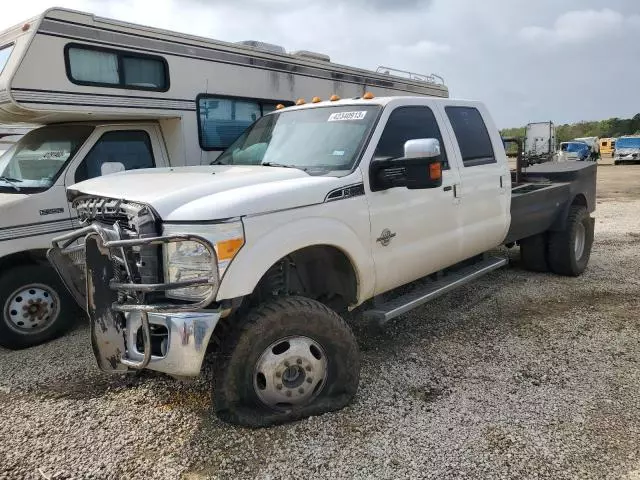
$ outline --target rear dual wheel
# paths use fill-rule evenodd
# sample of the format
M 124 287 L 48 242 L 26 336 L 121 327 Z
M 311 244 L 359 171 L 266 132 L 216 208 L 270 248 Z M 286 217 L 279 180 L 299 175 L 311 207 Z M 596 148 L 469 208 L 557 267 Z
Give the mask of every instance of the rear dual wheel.
M 253 427 L 261 427 L 279 424 L 343 408 L 352 400 L 358 388 L 360 368 L 358 347 L 351 330 L 340 316 L 321 303 L 301 297 L 283 297 L 259 307 L 248 314 L 224 340 L 214 367 L 213 403 L 217 415 L 226 422 Z
M 565 229 L 561 231 L 549 231 L 524 239 L 520 242 L 521 248 L 521 260 L 524 267 L 528 270 L 538 272 L 552 271 L 557 274 L 567 276 L 578 276 L 585 270 L 589 260 L 594 236 L 593 223 L 585 207 L 574 205 L 570 209 L 567 219 Z

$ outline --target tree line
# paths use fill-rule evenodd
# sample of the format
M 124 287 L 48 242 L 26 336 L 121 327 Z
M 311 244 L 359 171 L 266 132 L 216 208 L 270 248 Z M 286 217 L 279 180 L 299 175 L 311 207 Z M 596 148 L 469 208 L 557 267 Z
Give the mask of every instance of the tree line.
M 558 143 L 572 140 L 572 139 L 584 137 L 597 137 L 602 138 L 619 137 L 625 135 L 640 134 L 640 112 L 629 119 L 612 118 L 600 121 L 584 121 L 572 124 L 556 125 L 556 136 Z M 513 128 L 503 129 L 501 133 L 503 137 L 525 137 L 525 127 Z

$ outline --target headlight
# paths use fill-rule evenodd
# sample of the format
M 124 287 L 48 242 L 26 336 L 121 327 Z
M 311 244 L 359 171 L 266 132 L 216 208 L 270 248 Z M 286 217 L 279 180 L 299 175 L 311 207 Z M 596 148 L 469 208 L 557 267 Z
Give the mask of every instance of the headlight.
M 193 241 L 173 242 L 164 245 L 164 272 L 165 282 L 174 282 L 203 277 L 210 277 L 214 272 L 218 280 L 222 278 L 229 264 L 244 244 L 244 231 L 241 221 L 207 225 L 163 225 L 163 235 L 192 234 L 205 238 L 213 245 L 218 259 L 213 259 L 205 246 Z M 199 286 L 166 291 L 167 297 L 185 300 L 201 300 L 207 297 L 213 289 L 217 289 L 219 285 Z M 211 271 L 217 261 L 217 272 Z

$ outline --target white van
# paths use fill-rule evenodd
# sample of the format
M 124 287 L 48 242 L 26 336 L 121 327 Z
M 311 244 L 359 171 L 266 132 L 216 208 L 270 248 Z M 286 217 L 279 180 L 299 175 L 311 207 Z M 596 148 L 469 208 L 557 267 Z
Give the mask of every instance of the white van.
M 44 125 L 27 133 L 0 157 L 0 345 L 10 348 L 27 347 L 47 340 L 64 331 L 76 317 L 74 304 L 44 257 L 53 237 L 78 226 L 77 216 L 66 200 L 65 187 L 86 179 L 118 171 L 158 167 L 209 164 L 254 121 L 280 104 L 291 105 L 300 97 L 357 97 L 369 90 L 377 95 L 416 95 L 448 97 L 448 89 L 437 75 L 421 75 L 381 67 L 375 72 L 334 64 L 326 55 L 305 51 L 287 53 L 282 47 L 250 41 L 233 44 L 101 18 L 89 14 L 63 9 L 50 9 L 40 16 L 0 33 L 0 124 L 22 123 Z

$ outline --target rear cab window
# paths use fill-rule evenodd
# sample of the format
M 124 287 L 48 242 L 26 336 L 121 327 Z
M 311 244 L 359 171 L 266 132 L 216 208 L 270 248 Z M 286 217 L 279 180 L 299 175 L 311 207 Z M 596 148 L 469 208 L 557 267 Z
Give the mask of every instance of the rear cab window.
M 497 163 L 493 147 L 489 133 L 481 114 L 476 107 L 456 106 L 446 106 L 445 110 L 450 122 L 457 140 L 460 150 L 464 167 L 471 167 Z

